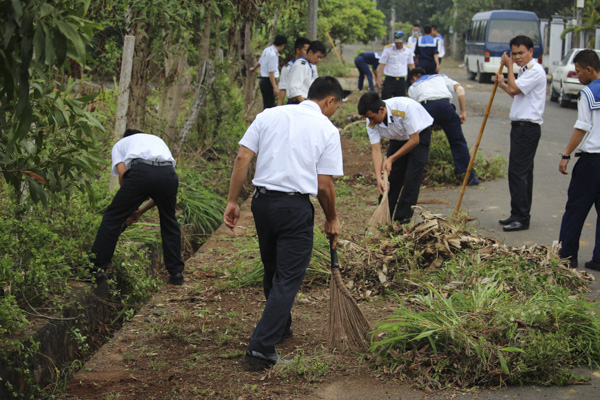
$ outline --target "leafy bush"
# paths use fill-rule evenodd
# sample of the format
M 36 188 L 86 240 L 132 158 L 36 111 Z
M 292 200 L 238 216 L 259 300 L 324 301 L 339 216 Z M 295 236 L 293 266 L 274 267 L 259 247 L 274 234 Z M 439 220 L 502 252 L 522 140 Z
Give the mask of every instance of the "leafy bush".
M 460 185 L 464 177 L 456 176 L 453 158 L 447 138 L 443 131 L 439 130 L 432 133 L 428 162 L 426 166 L 423 181 L 425 185 L 434 186 L 445 184 L 453 184 Z M 501 156 L 484 159 L 479 152 L 476 156 L 473 167 L 481 181 L 487 181 L 501 178 L 506 175 L 506 171 L 507 161 Z
M 336 60 L 337 61 L 325 61 L 318 64 L 318 72 L 319 76 L 327 76 L 325 75 L 336 77 L 344 77 L 348 76 L 348 65 L 340 63 Z

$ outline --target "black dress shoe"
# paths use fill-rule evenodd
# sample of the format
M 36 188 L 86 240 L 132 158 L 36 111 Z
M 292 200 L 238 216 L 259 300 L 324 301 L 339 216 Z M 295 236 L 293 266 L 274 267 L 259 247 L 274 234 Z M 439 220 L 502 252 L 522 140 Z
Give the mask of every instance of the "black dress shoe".
M 181 285 L 183 284 L 184 278 L 182 272 L 177 272 L 179 273 L 172 274 L 170 275 L 168 283 L 172 285 Z
M 593 260 L 586 262 L 585 265 L 586 268 L 595 270 L 600 271 L 600 263 L 598 263 Z
M 251 365 L 265 368 L 269 368 L 279 362 L 288 363 L 291 361 L 282 359 L 281 359 L 277 352 L 271 353 L 264 353 L 256 351 L 246 350 L 245 362 Z
M 515 219 L 511 216 L 505 219 L 501 219 L 497 222 L 502 225 L 508 225 L 515 221 Z
M 529 229 L 529 224 L 525 224 L 517 221 L 514 221 L 509 224 L 504 226 L 503 229 L 504 231 L 508 232 L 525 230 Z

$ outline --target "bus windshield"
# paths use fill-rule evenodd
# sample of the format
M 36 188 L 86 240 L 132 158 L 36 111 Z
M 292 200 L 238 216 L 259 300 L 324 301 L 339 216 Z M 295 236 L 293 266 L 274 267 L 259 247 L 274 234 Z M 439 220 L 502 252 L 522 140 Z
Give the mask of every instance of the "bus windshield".
M 537 21 L 519 20 L 491 20 L 488 35 L 488 42 L 493 43 L 509 43 L 512 38 L 519 35 L 525 35 L 532 39 L 534 45 L 540 45 L 540 41 L 539 26 Z

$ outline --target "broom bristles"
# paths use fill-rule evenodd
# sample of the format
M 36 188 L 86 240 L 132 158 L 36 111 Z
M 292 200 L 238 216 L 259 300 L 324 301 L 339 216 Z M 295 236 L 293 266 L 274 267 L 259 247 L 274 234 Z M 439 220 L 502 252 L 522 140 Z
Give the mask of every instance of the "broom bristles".
M 334 267 L 331 271 L 330 292 L 330 311 L 328 341 L 329 346 L 357 351 L 366 351 L 369 346 L 368 335 L 371 330 L 371 326 L 364 316 L 357 303 L 343 282 L 339 268 Z
M 389 187 L 388 180 L 387 171 L 384 170 L 383 178 L 385 183 L 385 190 L 382 197 L 379 205 L 372 216 L 368 222 L 367 227 L 368 225 L 367 232 L 376 236 L 380 233 L 376 228 L 377 226 L 386 224 L 391 223 L 391 218 L 389 205 L 388 198 Z

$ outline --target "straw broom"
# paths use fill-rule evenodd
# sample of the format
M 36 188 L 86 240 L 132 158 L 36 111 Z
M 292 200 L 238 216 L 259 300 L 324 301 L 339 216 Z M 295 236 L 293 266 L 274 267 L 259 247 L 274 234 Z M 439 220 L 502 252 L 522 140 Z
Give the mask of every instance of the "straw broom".
M 369 346 L 368 335 L 372 327 L 362 313 L 356 302 L 342 280 L 336 249 L 332 247 L 333 239 L 332 236 L 330 245 L 331 261 L 330 304 L 330 311 L 328 333 L 328 346 L 356 351 L 366 351 Z
M 384 192 L 379 205 L 372 216 L 368 222 L 367 226 L 367 233 L 370 233 L 377 237 L 379 235 L 379 231 L 375 228 L 379 225 L 382 225 L 391 223 L 391 218 L 388 199 L 389 186 L 387 170 L 384 170 L 383 177 L 385 188 Z

